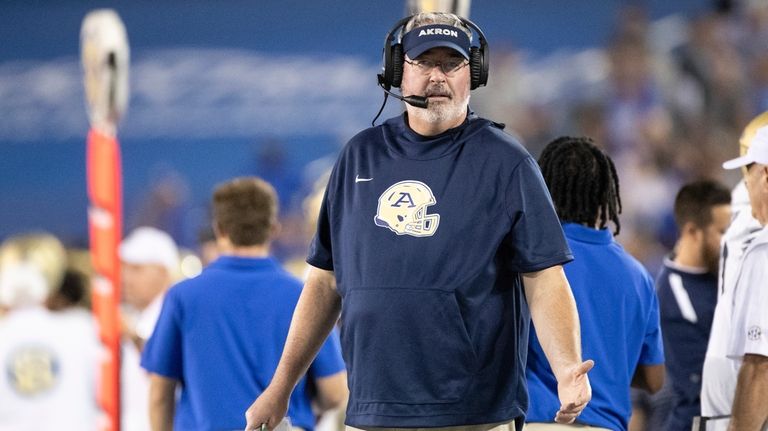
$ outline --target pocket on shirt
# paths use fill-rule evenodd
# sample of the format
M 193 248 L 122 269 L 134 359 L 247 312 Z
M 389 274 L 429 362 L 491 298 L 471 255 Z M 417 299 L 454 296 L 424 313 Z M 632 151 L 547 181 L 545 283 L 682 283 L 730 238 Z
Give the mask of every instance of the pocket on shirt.
M 453 292 L 437 290 L 393 288 L 359 288 L 348 291 L 343 303 L 342 340 L 350 373 L 349 379 L 352 398 L 361 403 L 398 403 L 413 404 L 454 403 L 463 398 L 476 370 L 478 361 Z

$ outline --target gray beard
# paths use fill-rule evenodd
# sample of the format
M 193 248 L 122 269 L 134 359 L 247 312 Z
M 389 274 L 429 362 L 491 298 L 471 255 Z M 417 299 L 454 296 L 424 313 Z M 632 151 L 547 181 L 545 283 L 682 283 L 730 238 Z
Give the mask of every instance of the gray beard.
M 469 95 L 467 95 L 466 99 L 457 103 L 452 100 L 448 103 L 429 104 L 427 109 L 418 108 L 411 110 L 410 114 L 416 117 L 420 120 L 431 124 L 444 122 L 444 121 L 466 116 L 467 108 L 469 99 Z

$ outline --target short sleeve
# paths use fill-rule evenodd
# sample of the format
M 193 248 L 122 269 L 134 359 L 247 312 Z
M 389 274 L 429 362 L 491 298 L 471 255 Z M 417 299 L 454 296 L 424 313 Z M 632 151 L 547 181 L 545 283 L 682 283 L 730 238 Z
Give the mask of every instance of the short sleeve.
M 649 294 L 649 311 L 647 320 L 645 324 L 645 333 L 638 363 L 641 365 L 655 365 L 664 363 L 665 359 L 664 354 L 660 323 L 660 315 L 658 298 L 653 285 L 653 281 L 649 275 L 646 275 L 644 281 L 646 285 L 646 290 Z
M 320 211 L 318 216 L 317 229 L 309 248 L 309 252 L 306 261 L 311 265 L 318 268 L 330 271 L 334 270 L 332 254 L 331 228 L 328 197 L 328 188 L 324 194 Z
M 745 255 L 742 266 L 742 273 L 738 278 L 736 290 L 740 291 L 735 298 L 734 311 L 734 326 L 727 353 L 729 357 L 741 358 L 746 354 L 752 354 L 768 356 L 768 295 L 768 247 L 763 246 Z
M 505 195 L 505 203 L 511 222 L 511 228 L 504 240 L 504 244 L 510 252 L 506 263 L 507 267 L 516 272 L 534 272 L 571 261 L 573 257 L 565 238 L 560 221 L 556 213 L 549 193 L 538 166 L 529 155 L 513 169 Z
M 164 300 L 160 315 L 152 335 L 147 342 L 142 353 L 141 366 L 148 371 L 160 375 L 178 380 L 183 380 L 182 353 L 182 336 L 178 290 L 179 286 L 175 286 L 168 291 Z
M 324 343 L 310 367 L 309 373 L 312 377 L 317 378 L 327 377 L 342 371 L 346 368 L 342 358 L 338 331 L 335 327 Z

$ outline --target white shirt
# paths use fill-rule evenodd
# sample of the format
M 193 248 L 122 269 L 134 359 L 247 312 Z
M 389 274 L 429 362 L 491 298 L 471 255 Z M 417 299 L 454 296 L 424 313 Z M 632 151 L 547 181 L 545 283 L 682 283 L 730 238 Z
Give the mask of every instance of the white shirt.
M 759 223 L 752 217 L 746 188 L 742 180 L 732 191 L 732 203 L 733 219 L 722 240 L 720 267 L 719 290 L 720 294 L 715 311 L 706 355 L 703 367 L 701 402 L 702 416 L 710 416 L 730 415 L 742 356 L 729 355 L 730 341 L 735 335 L 736 327 L 733 322 L 735 301 L 745 301 L 744 291 L 735 296 L 736 287 L 742 268 L 743 258 L 748 247 L 761 230 Z M 707 430 L 726 430 L 729 423 L 727 419 L 709 421 Z
M 753 354 L 768 356 L 768 227 L 764 227 L 749 246 L 743 257 L 741 269 L 736 282 L 736 289 L 734 293 L 734 310 L 732 324 L 732 336 L 728 345 L 727 356 L 741 361 L 745 354 Z
M 122 343 L 121 356 L 121 431 L 150 431 L 149 412 L 149 375 L 140 365 L 141 353 L 132 341 L 124 340 Z M 158 319 L 162 306 L 164 295 L 159 295 L 143 310 L 136 317 L 134 328 L 137 335 L 146 341 L 151 335 Z
M 52 312 L 41 306 L 13 310 L 0 321 L 0 425 L 0 431 L 77 430 L 88 431 L 97 429 L 98 410 L 96 393 L 97 375 L 100 346 L 92 315 L 86 310 L 72 310 Z

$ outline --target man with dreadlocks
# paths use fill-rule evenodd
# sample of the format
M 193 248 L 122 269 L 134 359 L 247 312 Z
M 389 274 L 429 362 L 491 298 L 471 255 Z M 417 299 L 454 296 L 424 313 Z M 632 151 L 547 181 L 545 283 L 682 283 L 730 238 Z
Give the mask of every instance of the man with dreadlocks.
M 543 151 L 539 164 L 575 260 L 564 268 L 572 288 L 581 320 L 582 345 L 584 357 L 594 358 L 598 366 L 589 374 L 593 385 L 593 398 L 576 421 L 578 429 L 613 430 L 626 430 L 631 413 L 629 386 L 638 387 L 653 393 L 661 389 L 664 379 L 663 351 L 659 319 L 659 308 L 654 289 L 654 281 L 646 270 L 613 239 L 620 231 L 619 215 L 621 208 L 618 177 L 612 160 L 587 137 L 561 137 L 550 143 Z M 526 374 L 529 388 L 530 401 L 526 431 L 569 429 L 574 425 L 555 424 L 551 413 L 553 406 L 559 405 L 556 380 L 547 362 L 533 325 L 531 330 Z M 609 222 L 614 224 L 614 232 L 608 229 Z

